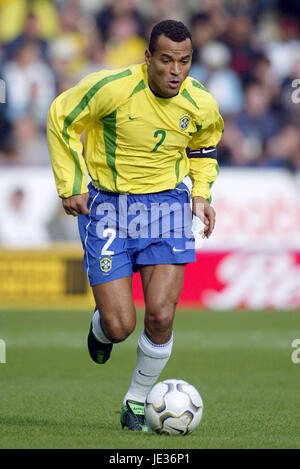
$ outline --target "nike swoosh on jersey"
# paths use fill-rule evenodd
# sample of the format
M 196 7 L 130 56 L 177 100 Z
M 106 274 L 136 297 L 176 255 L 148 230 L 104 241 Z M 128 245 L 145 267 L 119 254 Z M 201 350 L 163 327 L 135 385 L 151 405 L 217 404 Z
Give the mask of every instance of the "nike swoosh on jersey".
M 185 250 L 183 249 L 178 249 L 174 247 L 173 246 L 173 251 L 176 252 L 182 252 Z
M 133 116 L 129 116 L 129 120 L 134 120 L 138 118 L 139 117 Z

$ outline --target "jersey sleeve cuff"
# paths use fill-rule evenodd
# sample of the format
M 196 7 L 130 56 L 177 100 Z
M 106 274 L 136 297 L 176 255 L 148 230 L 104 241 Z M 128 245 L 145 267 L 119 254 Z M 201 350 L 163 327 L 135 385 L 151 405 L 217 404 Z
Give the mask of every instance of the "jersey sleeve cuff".
M 197 183 L 193 185 L 191 192 L 191 197 L 202 197 L 206 199 L 206 200 L 210 202 L 211 198 L 210 191 L 210 184 L 208 183 Z

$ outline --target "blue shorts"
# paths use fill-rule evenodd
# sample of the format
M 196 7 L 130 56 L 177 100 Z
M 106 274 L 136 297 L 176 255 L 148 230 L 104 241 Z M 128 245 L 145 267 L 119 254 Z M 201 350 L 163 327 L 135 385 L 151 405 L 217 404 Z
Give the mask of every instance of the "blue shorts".
M 139 266 L 162 264 L 184 264 L 196 261 L 195 252 L 195 242 L 192 230 L 192 215 L 189 190 L 184 183 L 180 183 L 175 189 L 151 194 L 122 194 L 106 192 L 95 188 L 90 182 L 88 206 L 91 214 L 78 216 L 79 231 L 84 251 L 84 266 L 91 286 L 128 276 L 138 271 Z

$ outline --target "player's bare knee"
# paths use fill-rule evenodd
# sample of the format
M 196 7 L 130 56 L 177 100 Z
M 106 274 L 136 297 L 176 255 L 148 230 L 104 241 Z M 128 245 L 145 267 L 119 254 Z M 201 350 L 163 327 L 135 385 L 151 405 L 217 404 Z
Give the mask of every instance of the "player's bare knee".
M 163 332 L 171 328 L 173 323 L 174 316 L 174 312 L 173 309 L 163 308 L 162 309 L 154 311 L 147 311 L 145 319 L 145 323 L 146 327 L 150 330 Z
M 161 301 L 157 298 L 156 300 L 146 305 L 146 311 L 145 318 L 149 324 L 153 324 L 167 329 L 172 325 L 176 308 L 176 302 L 169 298 Z
M 112 343 L 118 343 L 123 341 L 127 339 L 127 337 L 134 331 L 130 329 L 118 328 L 111 333 L 109 339 L 110 339 Z
M 109 340 L 114 343 L 122 342 L 134 331 L 135 327 L 135 320 L 131 319 L 125 320 L 113 320 L 107 321 L 103 327 L 105 329 L 105 333 Z

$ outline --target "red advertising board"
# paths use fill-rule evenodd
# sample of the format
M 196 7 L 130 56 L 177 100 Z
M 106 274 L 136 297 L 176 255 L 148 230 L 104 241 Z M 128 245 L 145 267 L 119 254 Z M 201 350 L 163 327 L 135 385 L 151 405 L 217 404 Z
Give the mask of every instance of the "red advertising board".
M 300 310 L 300 253 L 289 251 L 231 251 L 210 252 L 200 251 L 197 254 L 197 262 L 189 264 L 186 268 L 184 284 L 178 307 L 192 307 L 219 310 L 242 309 L 251 309 L 256 310 L 265 309 Z M 139 275 L 135 274 L 134 279 L 134 293 L 136 304 L 143 305 L 143 294 Z

